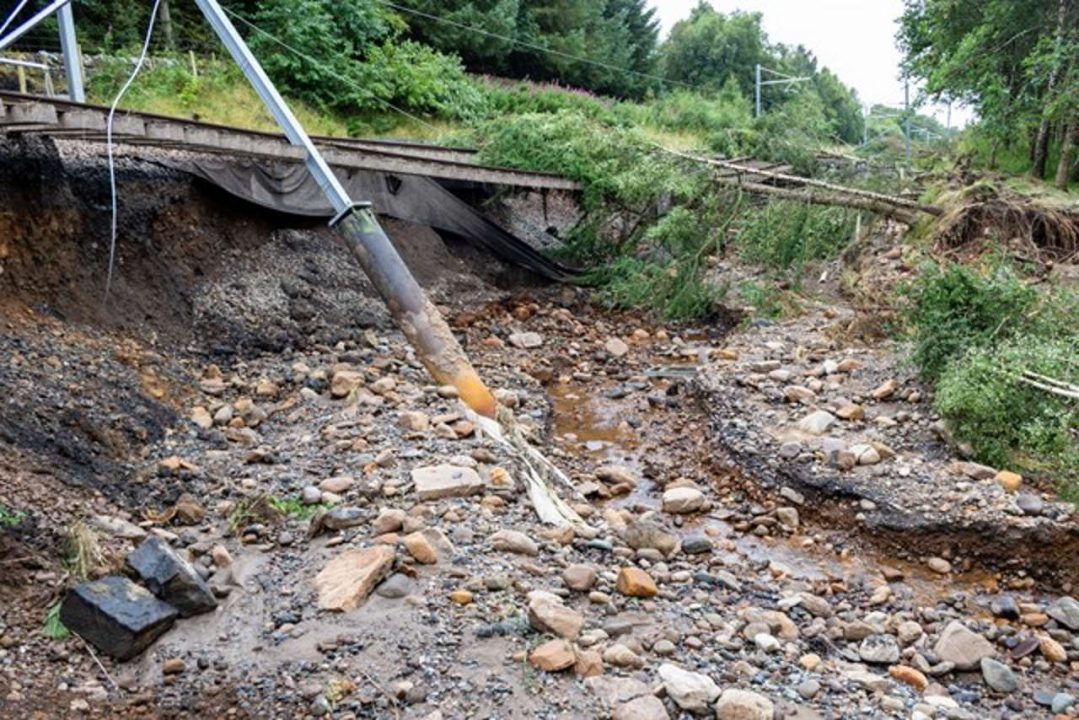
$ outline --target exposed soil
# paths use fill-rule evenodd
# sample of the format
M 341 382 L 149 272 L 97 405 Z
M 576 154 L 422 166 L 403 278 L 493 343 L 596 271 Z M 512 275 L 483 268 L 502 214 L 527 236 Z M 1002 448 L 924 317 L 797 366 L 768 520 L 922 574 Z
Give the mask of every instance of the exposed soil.
M 524 468 L 508 451 L 479 434 L 451 393 L 433 386 L 342 244 L 321 226 L 248 208 L 135 152 L 120 159 L 121 216 L 113 292 L 105 304 L 109 199 L 103 161 L 91 150 L 10 139 L 0 142 L 0 381 L 0 505 L 26 514 L 0 536 L 0 717 L 606 718 L 663 685 L 656 669 L 666 661 L 769 699 L 778 717 L 1074 717 L 1079 638 L 1052 610 L 1077 578 L 1076 515 L 1043 488 L 1022 488 L 1041 502 L 1037 514 L 1017 509 L 1018 494 L 950 471 L 956 451 L 935 435 L 925 389 L 906 376 L 887 342 L 834 332 L 865 317 L 841 302 L 815 307 L 790 324 L 661 326 L 642 317 L 597 309 L 582 290 L 538 285 L 452 238 L 401 222 L 387 228 L 420 281 L 443 309 L 483 377 L 515 411 L 523 432 L 572 477 L 577 493 L 560 488 L 592 529 L 541 527 L 520 482 Z M 117 532 L 115 519 L 129 520 L 185 549 L 220 598 L 215 612 L 182 621 L 138 659 L 122 664 L 93 656 L 80 639 L 50 640 L 40 632 L 47 610 L 73 581 L 66 531 L 79 520 L 99 529 L 95 574 L 116 570 L 134 543 Z M 339 552 L 389 543 L 424 527 L 440 538 L 437 562 L 425 565 L 400 546 L 394 572 L 356 611 L 319 611 L 312 579 Z M 584 623 L 574 638 L 577 670 L 551 674 L 530 666 L 527 653 L 550 638 L 527 619 L 530 591 L 553 591 Z M 937 640 L 954 619 L 988 640 L 1019 688 L 991 691 L 979 670 L 958 673 Z M 792 429 L 805 414 L 855 403 L 866 413 L 831 429 L 845 448 L 876 440 L 896 455 L 843 470 L 820 446 L 823 438 Z M 475 468 L 487 485 L 482 497 L 417 501 L 411 470 L 440 463 Z M 299 499 L 313 490 L 318 503 L 358 509 L 359 525 L 308 538 L 309 512 Z M 652 598 L 629 597 L 615 586 L 623 566 L 643 568 L 659 586 Z M 698 505 L 675 513 L 663 496 L 678 487 L 700 492 Z M 596 572 L 590 589 L 571 590 L 562 573 L 582 564 Z M 363 381 L 342 398 L 330 391 L 334 377 L 347 368 Z M 491 539 L 502 530 L 520 531 L 531 544 L 507 552 Z M 866 249 L 862 262 L 892 267 L 903 259 L 882 247 Z M 785 387 L 820 382 L 809 402 L 784 403 Z M 658 700 L 669 718 L 688 717 L 668 686 Z M 275 513 L 244 512 L 269 497 L 290 501 Z M 917 673 L 915 685 L 888 674 L 892 665 Z M 871 391 L 894 378 L 898 389 L 874 401 Z M 202 513 L 161 513 L 193 501 Z M 521 347 L 523 332 L 539 333 L 538 347 Z M 184 661 L 180 673 L 162 673 L 169 659 Z M 999 609 L 1005 595 L 1015 602 L 1015 616 Z M 395 525 L 383 522 L 390 509 L 403 511 Z

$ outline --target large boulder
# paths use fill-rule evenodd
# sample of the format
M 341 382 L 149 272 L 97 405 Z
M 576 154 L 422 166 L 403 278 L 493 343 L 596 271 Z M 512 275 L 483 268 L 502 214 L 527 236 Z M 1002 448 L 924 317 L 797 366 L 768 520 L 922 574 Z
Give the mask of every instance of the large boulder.
M 157 598 L 146 589 L 121 576 L 109 576 L 102 579 L 77 585 L 67 594 L 60 607 L 60 621 L 70 630 L 91 643 L 102 652 L 123 662 L 137 656 L 172 626 L 178 614 L 177 609 Z
M 183 618 L 214 610 L 217 604 L 210 588 L 189 562 L 176 553 L 162 538 L 149 537 L 127 556 L 127 564 L 156 596 L 175 607 Z

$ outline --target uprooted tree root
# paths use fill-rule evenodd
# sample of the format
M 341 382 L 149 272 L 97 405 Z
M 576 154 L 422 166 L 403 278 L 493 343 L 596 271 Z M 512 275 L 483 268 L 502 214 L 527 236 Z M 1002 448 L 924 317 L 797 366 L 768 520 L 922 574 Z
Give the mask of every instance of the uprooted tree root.
M 994 239 L 1010 246 L 1019 245 L 1016 249 L 1033 258 L 1058 262 L 1079 262 L 1079 213 L 1043 204 L 1027 198 L 1003 195 L 992 189 L 976 193 L 969 193 L 941 217 L 936 233 L 935 250 L 942 253 L 950 253 L 986 239 Z

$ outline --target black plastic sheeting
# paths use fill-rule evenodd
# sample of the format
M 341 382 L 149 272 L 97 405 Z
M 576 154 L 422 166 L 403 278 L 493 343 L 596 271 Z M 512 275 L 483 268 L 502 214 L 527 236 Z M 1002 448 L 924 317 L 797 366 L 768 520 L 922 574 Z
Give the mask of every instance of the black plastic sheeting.
M 527 268 L 541 276 L 558 281 L 571 281 L 580 276 L 580 272 L 548 258 L 498 225 L 430 178 L 412 175 L 399 175 L 376 171 L 336 169 L 336 174 L 353 201 L 370 201 L 376 213 L 453 233 L 486 250 L 503 261 Z M 168 165 L 195 175 L 246 201 L 284 213 L 301 216 L 331 218 L 335 214 L 331 205 L 303 164 L 242 159 L 211 159 L 168 161 Z

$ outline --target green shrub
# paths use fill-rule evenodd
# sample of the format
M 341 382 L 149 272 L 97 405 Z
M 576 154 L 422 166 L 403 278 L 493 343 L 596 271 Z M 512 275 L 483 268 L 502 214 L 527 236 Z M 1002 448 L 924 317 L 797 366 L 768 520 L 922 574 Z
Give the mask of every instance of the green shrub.
M 0 530 L 18 525 L 25 517 L 25 513 L 12 509 L 0 504 Z
M 1056 478 L 1064 491 L 1076 494 L 1079 489 L 1079 402 L 1032 386 L 1021 379 L 1024 372 L 1031 372 L 1073 384 L 1079 382 L 1079 366 L 1074 362 L 1079 353 L 1079 334 L 1070 339 L 1037 337 L 1021 332 L 1004 343 L 973 349 L 944 368 L 937 387 L 935 405 L 957 438 L 971 444 L 978 459 L 994 466 L 1028 469 Z
M 795 279 L 804 263 L 813 260 L 826 259 L 836 256 L 851 240 L 855 222 L 855 212 L 843 208 L 820 206 L 785 200 L 771 200 L 761 209 L 755 209 L 745 215 L 737 235 L 737 243 L 742 257 L 746 260 L 774 270 L 793 270 Z
M 1008 265 L 998 264 L 984 276 L 965 266 L 952 264 L 943 269 L 935 265 L 929 266 L 910 289 L 911 303 L 908 319 L 912 326 L 912 359 L 924 379 L 937 380 L 949 363 L 968 349 L 1003 341 L 1035 319 L 1038 292 L 1024 284 Z

